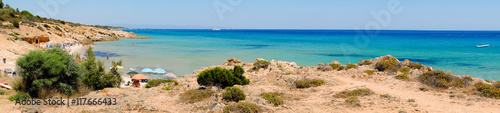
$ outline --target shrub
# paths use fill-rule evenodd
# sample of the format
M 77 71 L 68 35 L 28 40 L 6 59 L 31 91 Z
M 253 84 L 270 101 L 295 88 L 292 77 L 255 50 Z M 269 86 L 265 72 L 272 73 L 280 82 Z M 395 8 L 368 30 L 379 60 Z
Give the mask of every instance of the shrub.
M 176 82 L 173 80 L 168 80 L 158 79 L 154 79 L 152 80 L 151 80 L 147 83 L 145 87 L 148 88 L 156 87 L 157 86 L 163 83 L 172 82 Z
M 401 75 L 397 75 L 396 78 L 396 79 L 403 80 L 405 81 L 409 79 L 410 78 L 406 75 L 408 74 L 399 74 Z
M 373 75 L 374 74 L 374 70 L 365 70 L 364 73 L 367 73 L 369 75 Z
M 341 66 L 337 69 L 340 71 L 341 70 L 345 70 L 345 66 Z
M 384 94 L 380 95 L 380 98 L 390 98 L 392 97 L 388 94 Z
M 50 28 L 50 26 L 46 24 L 44 24 L 42 25 L 46 28 Z
M 278 106 L 282 104 L 283 103 L 282 99 L 277 96 L 281 96 L 283 94 L 281 93 L 276 92 L 272 92 L 270 93 L 264 93 L 260 95 L 265 99 L 268 100 L 269 103 L 274 104 L 274 106 Z
M 358 68 L 358 65 L 354 64 L 347 63 L 346 68 L 346 70 L 353 68 L 355 69 Z
M 243 90 L 240 89 L 236 87 L 226 87 L 225 89 L 226 91 L 222 93 L 223 98 L 224 100 L 233 101 L 237 101 L 237 102 L 241 100 L 245 100 L 246 96 Z
M 410 67 L 404 67 L 400 69 L 399 70 L 399 71 L 405 74 L 409 74 L 409 73 L 411 69 Z
M 194 89 L 196 90 L 189 90 L 184 93 L 180 95 L 180 99 L 185 102 L 189 103 L 193 103 L 201 101 L 206 99 L 210 97 L 211 97 L 211 95 L 215 93 L 214 91 L 206 89 L 204 90 L 200 90 Z
M 398 69 L 397 64 L 398 63 L 397 60 L 398 59 L 392 58 L 388 59 L 387 59 L 380 62 L 377 62 L 375 65 L 375 69 L 377 69 L 379 71 L 384 71 L 388 72 L 390 71 L 394 71 Z
M 371 65 L 373 63 L 369 60 L 365 60 L 360 62 L 357 64 L 361 66 L 364 65 Z
M 225 108 L 224 106 L 223 113 L 229 113 L 233 112 L 238 113 L 259 113 L 260 111 L 260 107 L 253 103 L 240 102 L 242 103 L 238 103 L 226 106 Z
M 54 28 L 59 31 L 62 32 L 62 29 L 57 26 L 54 27 Z
M 357 96 L 367 96 L 373 94 L 373 93 L 370 89 L 366 88 L 364 89 L 360 89 L 350 90 L 346 90 L 339 93 L 333 96 L 338 97 L 345 98 Z
M 226 69 L 218 67 L 211 69 L 205 70 L 199 74 L 198 73 L 197 81 L 199 85 L 206 86 L 217 86 L 223 88 L 231 86 L 238 84 L 239 85 L 248 85 L 250 81 L 244 76 L 243 75 L 244 71 L 242 67 L 240 66 L 234 66 L 234 69 Z
M 95 90 L 98 90 L 103 89 L 107 87 L 118 87 L 122 81 L 122 79 L 118 72 L 117 73 L 117 68 L 111 68 L 109 73 L 105 73 L 104 63 L 100 61 L 95 61 L 96 57 L 95 59 L 94 53 L 92 49 L 94 48 L 90 47 L 86 50 L 86 52 L 85 57 L 86 55 L 87 60 L 81 63 L 84 71 L 83 76 L 82 83 L 90 87 Z M 116 63 L 113 60 L 112 65 L 116 65 L 121 62 Z
M 491 85 L 481 83 L 477 83 L 474 85 L 477 90 L 478 91 L 482 93 L 482 96 L 494 98 L 500 99 L 500 89 L 495 87 Z
M 323 80 L 319 79 L 315 79 L 311 80 L 307 79 L 305 80 L 299 80 L 295 81 L 296 87 L 297 88 L 308 88 L 312 86 L 316 87 L 319 86 L 323 85 L 325 82 Z
M 66 95 L 70 95 L 77 90 L 79 80 L 80 80 L 82 71 L 79 64 L 74 63 L 73 57 L 62 50 L 63 49 L 55 48 L 54 49 L 42 51 L 43 50 L 35 50 L 31 51 L 27 54 L 19 58 L 16 63 L 19 68 L 19 74 L 22 78 L 22 82 L 27 87 L 22 87 L 19 89 L 14 89 L 20 92 L 29 92 L 29 95 L 33 97 L 46 96 L 50 95 L 39 95 L 40 92 L 44 90 L 46 91 L 55 90 L 56 92 L 60 92 Z
M 15 28 L 19 28 L 19 21 L 15 20 L 13 21 L 13 25 Z
M 21 15 L 29 17 L 33 17 L 35 16 L 28 11 L 24 10 L 20 12 Z
M 8 93 L 8 92 L 2 89 L 0 89 L 0 95 L 4 95 Z
M 42 31 L 44 31 L 43 27 L 39 26 L 36 28 Z
M 27 93 L 21 93 L 23 92 L 19 93 L 8 98 L 10 101 L 22 101 L 31 99 L 31 96 Z
M 420 69 L 424 66 L 423 65 L 418 63 L 419 62 L 415 63 L 410 62 L 409 67 L 415 69 Z
M 20 33 L 16 32 L 13 33 L 16 35 L 20 35 Z
M 347 99 L 346 98 L 345 102 L 347 105 L 354 106 L 360 106 L 360 102 L 357 97 L 351 97 Z
M 257 70 L 261 68 L 267 69 L 268 67 L 271 63 L 269 61 L 263 60 L 259 60 L 255 62 L 254 61 L 253 65 L 255 69 L 253 70 Z
M 425 73 L 421 76 L 419 78 L 420 81 L 425 84 L 431 86 L 439 88 L 447 88 L 452 86 L 459 87 L 464 87 L 465 82 L 457 77 L 454 76 L 450 73 L 445 73 L 444 71 L 438 70 L 436 71 L 429 71 Z M 462 84 L 464 85 L 461 85 Z
M 162 90 L 171 90 L 169 89 L 173 86 L 169 86 L 162 88 Z
M 339 68 L 340 66 L 341 68 L 341 64 L 330 63 L 332 64 L 329 65 L 333 68 L 331 69 L 335 69 L 334 70 Z

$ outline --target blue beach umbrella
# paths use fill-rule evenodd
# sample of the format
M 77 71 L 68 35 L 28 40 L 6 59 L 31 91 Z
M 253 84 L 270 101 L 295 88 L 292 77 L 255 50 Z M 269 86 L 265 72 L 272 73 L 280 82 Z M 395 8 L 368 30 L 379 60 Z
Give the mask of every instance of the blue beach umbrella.
M 156 70 L 155 68 L 153 72 L 156 73 L 165 74 L 166 72 L 164 69 L 160 68 L 156 68 Z
M 149 68 L 146 68 L 140 71 L 143 73 L 153 72 L 153 70 Z

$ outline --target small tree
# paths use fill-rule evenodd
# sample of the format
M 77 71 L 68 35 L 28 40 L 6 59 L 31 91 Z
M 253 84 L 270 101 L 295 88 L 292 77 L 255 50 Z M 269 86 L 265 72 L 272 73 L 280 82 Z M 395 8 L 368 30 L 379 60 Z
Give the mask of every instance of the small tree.
M 3 8 L 4 6 L 4 4 L 2 0 L 0 0 L 0 8 Z
M 19 28 L 19 22 L 16 20 L 13 21 L 13 25 L 15 28 Z
M 16 87 L 15 91 L 16 90 L 20 92 L 28 92 L 31 97 L 38 97 L 51 96 L 49 92 L 60 92 L 64 94 L 69 95 L 73 94 L 77 89 L 78 85 L 81 75 L 81 69 L 78 64 L 74 63 L 73 57 L 62 50 L 58 48 L 53 49 L 44 51 L 38 50 L 31 51 L 26 55 L 18 59 L 16 63 L 18 67 L 19 74 L 22 78 L 22 87 Z M 44 94 L 49 91 L 48 95 Z
M 226 87 L 225 89 L 226 91 L 222 93 L 223 97 L 223 99 L 230 101 L 237 101 L 237 102 L 241 100 L 245 100 L 246 99 L 246 95 L 245 95 L 244 91 L 236 87 Z
M 87 60 L 82 63 L 85 72 L 83 76 L 83 83 L 91 87 L 95 90 L 103 89 L 107 87 L 118 87 L 122 81 L 122 79 L 120 75 L 117 71 L 117 67 L 116 65 L 117 63 L 113 61 L 112 63 L 113 67 L 111 68 L 109 73 L 105 73 L 104 63 L 101 61 L 97 61 L 96 63 L 94 53 L 92 49 L 94 48 L 90 47 L 86 50 L 86 52 L 85 56 L 87 57 Z
M 245 85 L 249 84 L 250 80 L 243 76 L 244 71 L 242 67 L 240 66 L 234 66 L 234 68 L 232 69 L 226 69 L 218 67 L 212 69 L 206 70 L 202 72 L 198 75 L 197 80 L 198 84 L 205 86 L 217 86 L 223 88 L 231 86 L 238 84 L 241 85 Z

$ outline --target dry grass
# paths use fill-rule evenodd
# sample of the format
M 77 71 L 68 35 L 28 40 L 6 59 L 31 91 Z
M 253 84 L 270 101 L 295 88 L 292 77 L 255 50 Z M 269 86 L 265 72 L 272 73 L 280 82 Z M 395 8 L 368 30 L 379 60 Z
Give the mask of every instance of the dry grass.
M 207 90 L 201 90 L 196 89 L 192 90 L 189 90 L 184 93 L 180 95 L 180 100 L 187 103 L 195 103 L 206 99 L 210 97 L 211 97 L 211 95 L 215 93 L 214 91 L 206 89 Z
M 274 105 L 274 106 L 278 106 L 282 104 L 283 102 L 284 101 L 280 98 L 278 97 L 284 94 L 282 93 L 275 92 L 271 92 L 269 93 L 264 93 L 260 95 L 265 99 L 269 101 L 268 102 Z
M 225 108 L 224 106 L 223 112 L 226 113 L 256 113 L 260 112 L 260 109 L 258 105 L 257 107 L 257 105 L 253 103 L 241 102 L 242 103 L 238 103 L 226 106 Z
M 374 94 L 374 92 L 367 88 L 363 89 L 359 89 L 351 90 L 346 90 L 339 93 L 335 95 L 334 96 L 334 97 L 343 98 L 347 98 L 357 96 L 367 96 L 373 94 Z

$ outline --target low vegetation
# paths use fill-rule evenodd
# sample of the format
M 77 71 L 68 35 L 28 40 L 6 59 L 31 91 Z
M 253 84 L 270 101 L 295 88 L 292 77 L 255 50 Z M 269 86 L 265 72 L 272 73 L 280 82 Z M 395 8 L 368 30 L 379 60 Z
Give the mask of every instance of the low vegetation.
M 282 104 L 283 102 L 283 100 L 277 96 L 281 96 L 283 93 L 273 92 L 269 92 L 271 93 L 265 93 L 261 94 L 262 97 L 267 100 L 267 101 L 275 106 L 278 106 Z
M 376 63 L 375 65 L 375 69 L 377 69 L 379 71 L 394 72 L 398 69 L 399 62 L 398 62 L 396 58 L 388 58 L 390 59 L 385 59 L 382 61 Z
M 179 86 L 183 86 L 181 85 L 175 84 L 177 85 L 170 85 L 166 87 L 163 87 L 162 90 L 171 90 L 171 88 Z
M 211 69 L 205 70 L 199 74 L 198 73 L 197 81 L 199 85 L 206 86 L 215 86 L 223 88 L 228 87 L 235 85 L 248 85 L 250 81 L 242 74 L 245 72 L 241 66 L 234 66 L 234 68 L 232 69 L 223 69 L 225 68 L 218 67 Z
M 353 68 L 355 69 L 358 68 L 358 65 L 354 64 L 347 63 L 346 68 L 345 66 L 346 70 Z
M 398 75 L 394 78 L 405 81 L 409 80 L 409 78 L 407 74 L 402 74 Z
M 383 94 L 379 96 L 381 97 L 379 98 L 390 98 L 393 97 L 388 94 Z
M 148 88 L 150 88 L 158 86 L 163 83 L 174 82 L 177 84 L 177 82 L 173 80 L 168 80 L 158 79 L 155 79 L 151 80 L 147 83 L 145 87 Z
M 254 69 L 255 70 L 259 70 L 261 68 L 267 69 L 268 67 L 271 63 L 269 61 L 263 60 L 259 60 L 253 63 Z
M 444 71 L 438 70 L 436 71 L 429 71 L 425 73 L 421 76 L 419 78 L 420 82 L 429 86 L 435 87 L 438 88 L 460 87 L 465 87 L 469 81 L 466 80 L 468 79 L 462 79 L 459 77 L 455 77 L 451 72 L 449 73 L 445 73 Z
M 481 92 L 482 96 L 489 97 L 493 98 L 500 99 L 500 88 L 495 87 L 491 85 L 480 83 L 476 83 L 478 84 L 474 84 L 474 86 L 477 90 L 477 91 Z
M 212 96 L 215 92 L 211 90 L 207 89 L 195 89 L 193 90 L 189 90 L 185 92 L 180 95 L 180 100 L 187 103 L 194 103 L 207 99 Z
M 307 79 L 303 80 L 299 80 L 295 81 L 296 88 L 304 88 L 315 87 L 323 85 L 325 82 L 323 80 L 319 79 Z
M 86 51 L 85 57 L 86 55 L 87 60 L 82 62 L 81 65 L 83 69 L 83 76 L 82 80 L 83 84 L 87 85 L 88 86 L 94 90 L 99 90 L 103 89 L 107 87 L 119 87 L 119 86 L 122 82 L 122 78 L 118 72 L 116 66 L 122 64 L 122 63 L 121 59 L 119 62 L 112 61 L 113 69 L 112 67 L 108 73 L 105 72 L 105 70 L 104 63 L 101 61 L 97 61 L 96 63 L 96 59 L 92 47 L 89 47 Z
M 363 65 L 369 65 L 374 64 L 369 60 L 365 60 L 363 61 L 358 63 L 358 65 L 362 66 Z
M 0 95 L 6 95 L 8 92 L 6 90 L 0 89 Z
M 20 101 L 27 100 L 31 99 L 31 98 L 30 94 L 21 92 L 8 98 L 10 101 Z
M 360 103 L 360 102 L 357 97 L 350 97 L 351 98 L 347 98 L 345 101 L 346 104 L 350 106 L 361 106 Z
M 413 69 L 420 69 L 424 66 L 423 65 L 418 63 L 419 62 L 415 63 L 410 62 L 409 67 Z
M 245 95 L 244 91 L 236 87 L 226 87 L 225 90 L 226 91 L 222 93 L 223 99 L 229 101 L 235 101 L 237 102 L 241 100 L 245 100 L 246 99 L 246 95 Z
M 225 107 L 224 106 L 223 113 L 259 113 L 260 111 L 259 105 L 258 107 L 257 105 L 253 103 L 241 102 L 242 103 L 237 103 L 229 105 Z
M 364 73 L 367 73 L 369 75 L 373 75 L 375 71 L 373 70 L 365 70 Z
M 358 96 L 367 96 L 373 94 L 374 94 L 374 92 L 367 88 L 362 89 L 348 90 L 346 90 L 341 92 L 333 96 L 335 97 L 342 98 L 346 98 Z
M 339 69 L 342 65 L 340 64 L 331 63 L 330 66 L 331 66 L 333 70 Z
M 404 74 L 409 74 L 411 69 L 410 67 L 404 67 L 398 70 L 398 71 L 402 72 Z

